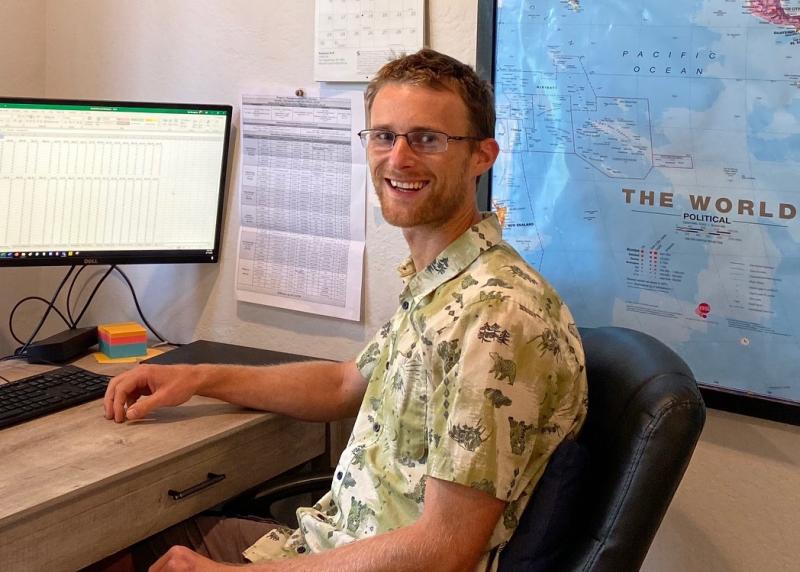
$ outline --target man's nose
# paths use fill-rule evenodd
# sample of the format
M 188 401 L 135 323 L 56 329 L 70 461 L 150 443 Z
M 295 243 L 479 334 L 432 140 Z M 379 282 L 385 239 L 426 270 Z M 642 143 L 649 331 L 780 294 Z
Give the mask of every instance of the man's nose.
M 400 166 L 404 165 L 416 159 L 416 153 L 410 145 L 406 136 L 404 135 L 396 135 L 394 144 L 390 151 L 390 159 L 393 165 Z

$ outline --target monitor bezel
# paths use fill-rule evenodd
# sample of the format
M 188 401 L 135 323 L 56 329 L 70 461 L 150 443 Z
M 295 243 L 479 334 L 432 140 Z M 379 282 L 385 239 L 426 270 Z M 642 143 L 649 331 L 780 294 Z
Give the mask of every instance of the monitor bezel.
M 54 255 L 48 253 L 20 256 L 0 256 L 0 267 L 24 267 L 119 264 L 127 265 L 138 264 L 218 263 L 220 259 L 226 189 L 230 167 L 229 160 L 233 106 L 225 104 L 143 101 L 84 99 L 41 98 L 0 96 L 0 104 L 22 104 L 103 107 L 178 109 L 224 112 L 226 118 L 218 191 L 214 242 L 213 249 L 192 250 L 176 249 L 142 250 L 83 251 L 63 251 Z

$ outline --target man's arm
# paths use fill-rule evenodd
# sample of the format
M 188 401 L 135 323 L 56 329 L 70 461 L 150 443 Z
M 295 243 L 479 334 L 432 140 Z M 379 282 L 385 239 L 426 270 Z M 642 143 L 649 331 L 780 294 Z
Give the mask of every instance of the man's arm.
M 194 395 L 213 397 L 242 406 L 281 413 L 304 420 L 329 421 L 354 416 L 357 412 L 367 385 L 353 361 L 339 363 L 318 361 L 293 363 L 267 367 L 226 365 L 142 365 L 111 379 L 104 398 L 104 410 L 106 418 L 121 422 L 127 419 L 140 419 L 159 407 L 181 405 Z
M 319 554 L 257 564 L 247 568 L 259 572 L 288 572 L 304 570 L 319 572 L 414 572 L 432 570 L 439 572 L 460 572 L 474 570 L 505 507 L 506 503 L 482 491 L 458 484 L 429 477 L 426 484 L 425 503 L 421 518 L 412 525 Z M 162 572 L 174 570 L 228 570 L 226 566 L 213 563 L 184 547 L 174 547 L 150 568 L 152 572 Z

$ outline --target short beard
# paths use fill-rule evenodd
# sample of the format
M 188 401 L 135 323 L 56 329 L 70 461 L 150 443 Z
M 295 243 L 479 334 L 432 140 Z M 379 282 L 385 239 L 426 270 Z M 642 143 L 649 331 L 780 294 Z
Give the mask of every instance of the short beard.
M 462 209 L 466 200 L 470 200 L 470 196 L 461 194 L 458 190 L 466 187 L 466 172 L 469 161 L 468 157 L 464 162 L 456 180 L 447 181 L 437 180 L 440 184 L 446 185 L 448 191 L 443 193 L 441 188 L 437 189 L 438 196 L 429 196 L 426 201 L 413 210 L 401 209 L 392 209 L 387 206 L 383 192 L 377 189 L 384 189 L 385 178 L 372 175 L 373 184 L 381 206 L 381 210 L 384 220 L 391 225 L 400 228 L 410 228 L 420 226 L 431 226 L 440 224 L 449 220 Z

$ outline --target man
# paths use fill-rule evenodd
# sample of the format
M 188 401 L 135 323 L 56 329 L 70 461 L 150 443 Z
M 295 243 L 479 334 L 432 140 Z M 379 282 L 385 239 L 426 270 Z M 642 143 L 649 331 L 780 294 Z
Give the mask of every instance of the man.
M 204 539 L 184 542 L 218 559 L 254 563 L 255 570 L 483 570 L 496 567 L 498 553 L 513 531 L 550 454 L 561 440 L 577 433 L 586 414 L 586 382 L 582 348 L 571 315 L 552 288 L 502 240 L 496 216 L 479 214 L 476 199 L 476 180 L 492 166 L 500 149 L 493 138 L 495 117 L 491 90 L 468 66 L 428 49 L 386 64 L 366 89 L 370 128 L 360 133 L 385 220 L 402 228 L 411 255 L 399 270 L 405 284 L 399 309 L 356 360 L 342 363 L 303 363 L 264 368 L 236 366 L 143 366 L 111 380 L 104 402 L 106 416 L 120 422 L 144 417 L 157 407 L 181 404 L 196 394 L 309 420 L 334 420 L 358 414 L 352 437 L 338 464 L 331 491 L 313 507 L 298 510 L 299 529 L 295 532 L 258 523 L 256 539 L 237 518 L 195 528 Z M 184 547 L 172 547 L 150 570 L 220 570 L 225 567 Z M 244 550 L 244 559 L 222 555 L 213 547 L 219 544 Z

